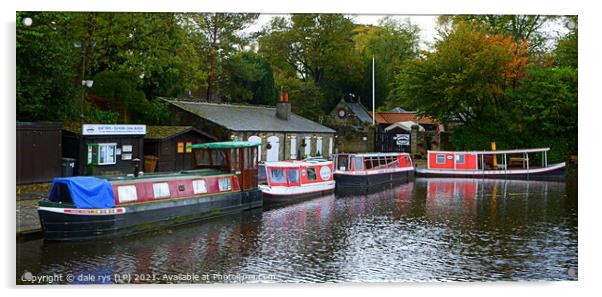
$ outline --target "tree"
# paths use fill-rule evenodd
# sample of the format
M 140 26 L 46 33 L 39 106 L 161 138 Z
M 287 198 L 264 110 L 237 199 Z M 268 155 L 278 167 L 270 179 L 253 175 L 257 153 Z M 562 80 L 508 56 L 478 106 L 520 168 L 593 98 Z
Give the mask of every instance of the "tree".
M 565 16 L 565 24 L 569 30 L 569 33 L 562 38 L 558 40 L 556 47 L 554 51 L 555 58 L 557 65 L 562 67 L 566 66 L 567 67 L 578 68 L 578 20 L 577 16 Z
M 269 62 L 264 58 L 251 51 L 239 52 L 223 62 L 223 71 L 226 75 L 221 78 L 220 84 L 224 89 L 221 95 L 224 101 L 228 102 L 247 103 L 267 105 L 271 105 L 275 104 L 276 92 L 274 85 L 273 72 Z
M 372 59 L 374 56 L 375 62 L 375 68 L 376 106 L 382 106 L 386 98 L 390 96 L 391 84 L 405 61 L 416 57 L 417 55 L 419 40 L 419 28 L 408 21 L 398 21 L 390 17 L 385 17 L 380 19 L 377 26 L 359 26 L 354 30 L 357 34 L 353 37 L 355 44 L 356 54 L 361 58 L 364 66 L 362 79 L 358 83 L 359 88 L 357 92 L 363 103 L 367 106 L 371 105 L 372 91 Z
M 195 13 L 185 15 L 185 19 L 188 25 L 190 32 L 190 36 L 195 44 L 198 51 L 206 56 L 207 64 L 205 68 L 208 74 L 206 82 L 206 99 L 212 101 L 218 100 L 221 89 L 219 84 L 220 80 L 220 76 L 224 75 L 222 68 L 222 63 L 244 47 L 246 43 L 246 38 L 240 34 L 241 30 L 254 22 L 257 18 L 259 14 L 249 13 L 221 13 L 201 14 Z
M 399 105 L 411 108 L 418 109 L 419 114 L 432 116 L 443 122 L 458 121 L 466 124 L 488 117 L 488 107 L 493 106 L 501 108 L 507 107 L 509 103 L 505 96 L 505 91 L 514 87 L 516 83 L 523 75 L 526 62 L 526 44 L 516 44 L 511 38 L 496 34 L 491 34 L 480 28 L 469 23 L 460 22 L 455 25 L 454 30 L 444 39 L 435 45 L 435 52 L 429 53 L 424 53 L 424 57 L 408 61 L 396 78 L 393 98 L 397 98 Z
M 528 42 L 528 51 L 529 55 L 537 55 L 547 52 L 547 41 L 552 38 L 544 29 L 545 24 L 558 19 L 554 16 L 530 15 L 444 15 L 439 17 L 439 23 L 442 32 L 452 29 L 454 25 L 460 22 L 472 22 L 481 26 L 489 32 L 493 34 L 500 34 L 512 37 L 515 43 L 520 43 Z
M 354 82 L 361 80 L 362 66 L 358 56 L 354 54 L 353 31 L 354 25 L 350 18 L 336 14 L 293 14 L 289 20 L 281 17 L 274 18 L 270 24 L 259 38 L 259 53 L 270 61 L 275 71 L 276 84 L 282 86 L 282 82 L 292 78 L 311 83 L 318 88 L 325 99 L 319 103 L 322 110 L 327 110 L 336 104 L 342 94 L 346 94 L 354 90 Z
M 66 13 L 17 12 L 16 52 L 16 110 L 16 116 L 18 121 L 67 121 L 77 117 L 80 104 L 78 100 L 78 84 L 74 80 L 76 76 L 76 67 L 80 58 L 66 31 L 72 19 L 71 15 Z M 30 17 L 33 22 L 30 27 L 22 25 L 23 17 Z

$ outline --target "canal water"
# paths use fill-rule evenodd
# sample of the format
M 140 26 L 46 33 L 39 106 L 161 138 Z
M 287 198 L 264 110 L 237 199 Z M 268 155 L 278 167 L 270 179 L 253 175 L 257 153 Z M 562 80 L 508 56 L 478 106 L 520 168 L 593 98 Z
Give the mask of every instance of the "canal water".
M 577 195 L 576 178 L 566 181 L 540 181 L 415 178 L 404 184 L 389 186 L 376 193 L 328 196 L 278 208 L 259 210 L 115 240 L 72 243 L 46 242 L 40 239 L 17 242 L 17 283 L 210 283 L 361 282 L 448 281 L 544 280 L 578 280 Z

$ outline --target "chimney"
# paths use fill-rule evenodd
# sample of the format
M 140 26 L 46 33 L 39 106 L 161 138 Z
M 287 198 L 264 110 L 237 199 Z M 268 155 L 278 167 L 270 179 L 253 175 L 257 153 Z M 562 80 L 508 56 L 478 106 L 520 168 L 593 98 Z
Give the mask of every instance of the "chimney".
M 289 102 L 288 101 L 288 93 L 286 92 L 281 92 L 280 95 L 280 99 L 278 103 L 276 105 L 276 116 L 281 119 L 284 120 L 288 120 L 290 116 L 291 112 L 291 106 Z

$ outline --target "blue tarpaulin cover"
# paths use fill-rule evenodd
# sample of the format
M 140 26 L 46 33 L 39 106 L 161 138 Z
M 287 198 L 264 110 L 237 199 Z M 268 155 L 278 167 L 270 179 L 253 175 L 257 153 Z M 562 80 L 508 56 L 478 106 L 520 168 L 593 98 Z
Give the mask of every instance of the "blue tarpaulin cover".
M 108 181 L 94 177 L 82 176 L 75 177 L 55 178 L 52 183 L 49 199 L 51 201 L 66 201 L 60 197 L 61 194 L 61 187 L 56 186 L 58 182 L 67 186 L 73 202 L 77 208 L 91 209 L 92 208 L 112 208 L 115 204 L 112 187 Z

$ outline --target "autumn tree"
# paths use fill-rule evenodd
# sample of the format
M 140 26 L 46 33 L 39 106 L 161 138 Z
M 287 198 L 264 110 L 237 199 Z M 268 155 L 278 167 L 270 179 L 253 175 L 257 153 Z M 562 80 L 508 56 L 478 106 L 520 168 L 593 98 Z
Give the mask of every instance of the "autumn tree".
M 420 114 L 433 116 L 443 122 L 454 120 L 467 124 L 488 116 L 488 111 L 491 106 L 503 108 L 509 105 L 505 95 L 507 90 L 514 87 L 523 74 L 526 61 L 526 44 L 515 43 L 511 38 L 498 34 L 491 34 L 481 28 L 475 26 L 470 23 L 461 22 L 455 25 L 454 31 L 444 39 L 436 44 L 434 52 L 426 52 L 423 57 L 414 59 L 405 64 L 396 79 L 394 93 L 391 100 L 402 106 L 418 110 Z

